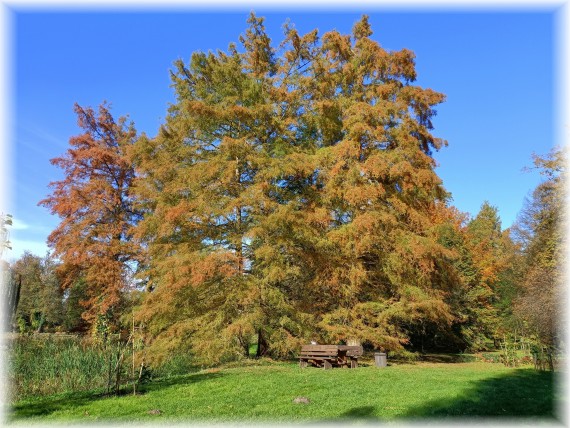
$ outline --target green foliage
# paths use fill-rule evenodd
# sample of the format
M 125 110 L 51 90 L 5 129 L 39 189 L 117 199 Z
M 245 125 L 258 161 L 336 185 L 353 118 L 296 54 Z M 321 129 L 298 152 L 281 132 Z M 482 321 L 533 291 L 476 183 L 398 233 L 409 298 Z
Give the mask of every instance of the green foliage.
M 518 367 L 519 363 L 517 356 L 516 348 L 516 344 L 511 341 L 506 340 L 501 343 L 501 347 L 500 360 L 505 366 L 510 367 Z
M 30 329 L 26 320 L 22 317 L 18 317 L 16 323 L 19 332 L 22 333 L 31 333 L 31 329 Z
M 147 368 L 146 374 L 153 379 L 164 379 L 177 376 L 184 375 L 197 371 L 196 362 L 189 354 L 174 354 L 169 358 L 164 360 L 163 363 L 152 368 Z
M 83 278 L 79 278 L 66 290 L 64 303 L 63 304 L 64 308 L 63 327 L 64 331 L 71 332 L 84 332 L 88 329 L 85 321 L 82 317 L 82 313 L 84 312 L 84 307 L 80 304 L 87 299 L 87 283 Z
M 396 350 L 388 353 L 388 358 L 389 358 L 391 362 L 392 360 L 400 362 L 414 362 L 419 360 L 421 356 L 417 353 L 408 351 L 404 349 L 398 349 Z
M 9 347 L 8 372 L 12 395 L 16 400 L 23 397 L 38 396 L 67 392 L 76 392 L 94 390 L 109 394 L 132 389 L 148 380 L 152 374 L 147 366 L 141 363 L 141 354 L 145 348 L 136 342 L 134 348 L 131 342 L 115 336 L 107 336 L 105 340 L 83 336 L 51 334 L 28 334 L 9 338 L 7 343 Z M 159 367 L 157 372 L 159 376 L 188 373 L 188 358 L 176 357 L 163 367 Z M 136 356 L 133 362 L 133 350 Z
M 63 392 L 76 392 L 103 388 L 107 380 L 107 361 L 105 352 L 101 347 L 95 346 L 87 340 L 67 335 L 61 337 L 53 336 L 46 337 L 20 336 L 9 341 L 10 351 L 8 363 L 8 368 L 11 392 L 14 399 L 25 397 L 46 395 Z
M 451 349 L 477 351 L 493 349 L 495 339 L 507 329 L 511 319 L 512 301 L 516 292 L 518 273 L 517 269 L 519 260 L 518 249 L 509 236 L 508 231 L 502 231 L 500 219 L 496 208 L 485 202 L 477 216 L 469 220 L 467 216 L 452 209 L 437 230 L 438 239 L 445 247 L 454 252 L 452 260 L 454 270 L 445 272 L 452 286 L 446 300 L 453 310 L 454 318 L 451 329 L 438 329 L 437 335 L 449 344 Z
M 498 363 L 502 362 L 502 360 L 501 353 L 497 352 L 483 352 L 485 353 L 481 353 L 481 355 L 483 359 L 483 361 L 493 363 Z
M 19 301 L 16 313 L 17 324 L 20 332 L 35 331 L 40 332 L 45 329 L 54 330 L 63 323 L 63 294 L 60 283 L 55 271 L 57 266 L 52 256 L 48 254 L 42 258 L 25 251 L 23 256 L 12 265 L 12 282 L 16 285 L 21 285 L 19 293 Z
M 567 195 L 565 187 L 566 181 L 565 159 L 566 155 L 564 150 L 557 148 L 545 157 L 535 156 L 535 165 L 547 179 L 534 190 L 532 197 L 520 214 L 514 232 L 515 237 L 523 248 L 522 286 L 515 302 L 515 314 L 521 319 L 526 321 L 532 332 L 537 335 L 543 345 L 551 348 L 560 346 L 564 333 L 559 322 L 564 312 L 562 287 L 565 285 L 564 270 L 566 259 L 565 255 L 567 242 L 564 236 L 566 221 L 564 205 Z

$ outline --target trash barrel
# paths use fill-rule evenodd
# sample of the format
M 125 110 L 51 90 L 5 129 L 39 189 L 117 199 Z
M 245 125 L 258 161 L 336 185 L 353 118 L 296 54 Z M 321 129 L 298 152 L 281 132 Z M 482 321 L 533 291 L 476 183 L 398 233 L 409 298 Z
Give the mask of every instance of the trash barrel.
M 375 360 L 375 366 L 378 367 L 386 367 L 387 365 L 387 354 L 384 352 L 377 352 L 374 354 Z

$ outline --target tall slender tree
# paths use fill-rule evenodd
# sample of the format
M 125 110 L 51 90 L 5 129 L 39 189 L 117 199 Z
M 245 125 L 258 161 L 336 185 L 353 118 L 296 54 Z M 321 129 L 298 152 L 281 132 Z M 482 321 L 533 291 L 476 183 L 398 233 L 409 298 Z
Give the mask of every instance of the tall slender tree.
M 11 329 L 11 324 L 13 316 L 18 304 L 18 288 L 17 283 L 13 280 L 9 263 L 3 259 L 4 249 L 10 249 L 9 233 L 8 226 L 12 226 L 12 215 L 2 213 L 0 216 L 0 299 L 2 302 L 2 331 L 7 331 Z
M 137 259 L 137 249 L 131 239 L 130 229 L 140 216 L 133 208 L 133 201 L 130 189 L 135 173 L 132 164 L 125 154 L 127 148 L 136 138 L 136 132 L 132 124 L 128 124 L 125 117 L 115 121 L 106 104 L 101 105 L 96 113 L 92 108 L 84 108 L 76 104 L 75 111 L 78 117 L 78 124 L 83 133 L 70 139 L 70 148 L 65 155 L 51 160 L 52 164 L 62 169 L 65 176 L 63 180 L 51 183 L 54 192 L 40 203 L 63 220 L 48 238 L 49 245 L 54 249 L 54 254 L 62 263 L 59 269 L 64 287 L 68 288 L 81 278 L 87 283 L 87 294 L 83 304 L 85 308 L 84 316 L 91 325 L 98 321 L 116 324 L 123 304 L 123 293 L 132 285 L 130 280 L 132 264 Z

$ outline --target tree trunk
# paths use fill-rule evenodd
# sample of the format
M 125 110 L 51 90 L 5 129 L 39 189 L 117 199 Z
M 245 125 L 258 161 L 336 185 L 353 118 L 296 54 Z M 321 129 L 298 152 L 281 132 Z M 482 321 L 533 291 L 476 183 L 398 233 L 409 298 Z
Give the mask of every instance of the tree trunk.
M 13 331 L 13 326 L 15 325 L 17 308 L 19 304 L 20 296 L 22 281 L 22 275 L 19 275 L 17 283 L 10 280 L 9 283 L 10 291 L 10 295 L 8 299 L 8 306 L 9 304 L 8 313 L 6 319 L 8 320 L 8 324 L 6 327 L 8 331 Z
M 249 337 L 245 336 L 240 333 L 240 334 L 237 335 L 237 340 L 239 344 L 242 348 L 244 353 L 245 358 L 249 358 Z
M 38 327 L 36 331 L 36 333 L 41 333 L 45 322 L 45 314 L 42 312 L 40 315 L 39 323 Z
M 118 356 L 117 363 L 117 364 L 115 368 L 115 395 L 119 395 L 120 391 L 121 379 L 121 368 L 122 362 L 124 358 L 124 350 L 121 351 L 120 345 L 118 345 L 117 358 Z
M 263 335 L 262 328 L 258 329 L 258 336 L 256 357 L 260 357 L 265 355 L 267 353 L 267 349 L 268 349 L 267 343 Z
M 553 358 L 552 351 L 553 350 L 549 349 L 547 354 L 547 358 L 549 369 L 552 373 L 554 370 L 554 363 Z
M 240 241 L 236 242 L 236 253 L 238 260 L 238 275 L 244 275 L 244 268 L 243 247 L 242 224 L 242 219 L 241 206 L 236 208 L 237 233 Z

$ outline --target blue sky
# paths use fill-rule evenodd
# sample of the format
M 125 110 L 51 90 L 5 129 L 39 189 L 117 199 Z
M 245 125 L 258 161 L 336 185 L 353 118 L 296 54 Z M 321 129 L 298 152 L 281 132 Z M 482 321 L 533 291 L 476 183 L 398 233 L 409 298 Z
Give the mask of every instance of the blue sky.
M 525 166 L 530 166 L 532 153 L 545 154 L 555 145 L 556 45 L 555 12 L 551 10 L 515 11 L 425 11 L 419 12 L 372 9 L 327 13 L 317 10 L 285 12 L 257 7 L 256 14 L 266 17 L 266 27 L 276 46 L 282 39 L 282 24 L 289 18 L 302 34 L 317 27 L 321 34 L 333 28 L 347 34 L 363 12 L 369 15 L 376 41 L 389 50 L 410 49 L 415 51 L 419 85 L 443 92 L 448 98 L 437 110 L 434 134 L 450 144 L 434 155 L 439 164 L 437 171 L 453 198 L 453 204 L 460 210 L 475 215 L 485 199 L 498 208 L 504 227 L 511 226 L 523 204 L 524 199 L 541 180 L 537 173 L 522 172 Z M 89 12 L 35 11 L 13 10 L 13 59 L 12 63 L 14 120 L 12 169 L 14 226 L 11 232 L 13 250 L 7 256 L 16 259 L 26 249 L 42 256 L 47 249 L 44 239 L 60 220 L 36 204 L 49 193 L 48 183 L 62 178 L 61 172 L 50 164 L 48 160 L 64 153 L 70 136 L 79 134 L 73 104 L 96 107 L 104 100 L 111 102 L 114 116 L 129 115 L 138 130 L 154 136 L 166 113 L 168 103 L 174 101 L 168 73 L 177 57 L 187 61 L 193 51 L 224 50 L 244 32 L 249 9 L 227 13 L 221 11 L 141 12 Z

